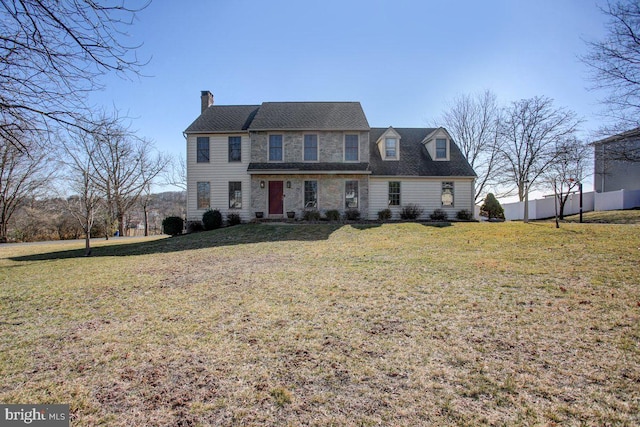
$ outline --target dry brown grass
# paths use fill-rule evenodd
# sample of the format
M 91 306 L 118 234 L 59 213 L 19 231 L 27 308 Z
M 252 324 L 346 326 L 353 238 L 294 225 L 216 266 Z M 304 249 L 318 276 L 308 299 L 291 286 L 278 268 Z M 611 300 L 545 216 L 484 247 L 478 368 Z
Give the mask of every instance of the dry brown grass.
M 97 248 L 93 258 L 75 257 L 82 253 L 65 246 L 0 246 L 0 402 L 71 403 L 75 426 L 206 426 L 499 425 L 640 425 L 640 226 L 632 225 L 563 224 L 559 230 L 545 223 L 471 224 L 437 228 L 414 224 L 354 227 L 334 225 L 248 225 L 183 237 Z

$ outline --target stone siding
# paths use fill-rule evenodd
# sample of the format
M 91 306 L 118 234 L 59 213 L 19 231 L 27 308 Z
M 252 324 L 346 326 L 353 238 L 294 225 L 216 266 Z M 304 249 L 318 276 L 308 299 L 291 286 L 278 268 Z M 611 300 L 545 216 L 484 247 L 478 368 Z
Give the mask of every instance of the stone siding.
M 251 162 L 262 163 L 268 162 L 268 134 L 282 134 L 283 138 L 284 162 L 294 163 L 303 161 L 303 148 L 304 134 L 317 134 L 319 139 L 318 143 L 319 147 L 319 162 L 339 163 L 344 161 L 344 134 L 349 132 L 338 131 L 334 132 L 325 131 L 321 132 L 298 132 L 253 132 L 251 135 Z M 369 162 L 369 132 L 357 132 L 359 136 L 360 162 Z
M 304 212 L 304 181 L 313 180 L 318 181 L 318 210 L 323 214 L 328 210 L 339 210 L 342 214 L 345 210 L 345 182 L 351 180 L 358 180 L 358 209 L 361 213 L 361 217 L 366 218 L 368 214 L 369 184 L 368 175 L 253 175 L 251 183 L 251 205 L 252 213 L 263 212 L 265 217 L 268 217 L 268 181 L 284 181 L 284 212 L 292 211 L 296 212 L 296 218 L 301 218 Z M 260 181 L 265 181 L 265 188 L 260 187 Z M 291 188 L 287 188 L 287 182 L 291 182 Z

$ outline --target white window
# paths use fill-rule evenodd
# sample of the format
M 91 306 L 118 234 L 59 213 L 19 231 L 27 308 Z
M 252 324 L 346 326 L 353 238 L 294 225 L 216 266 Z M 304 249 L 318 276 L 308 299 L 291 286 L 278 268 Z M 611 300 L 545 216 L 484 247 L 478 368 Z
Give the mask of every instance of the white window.
M 318 182 L 314 180 L 312 181 L 304 181 L 304 208 L 317 208 Z
M 436 139 L 436 159 L 447 159 L 447 140 L 445 139 Z
M 442 206 L 454 207 L 454 182 L 442 182 L 442 189 L 441 198 Z
M 283 161 L 283 135 L 269 135 L 269 148 L 268 146 L 269 151 L 268 155 L 269 161 Z
M 228 139 L 228 162 L 241 162 L 241 136 L 230 136 Z
M 345 186 L 345 207 L 349 209 L 358 209 L 358 181 L 354 180 L 352 181 L 346 181 Z
M 359 161 L 359 135 L 355 134 L 346 134 L 344 142 L 344 155 L 345 161 Z
M 393 159 L 397 158 L 397 139 L 395 138 L 386 138 L 385 141 L 385 157 L 389 159 Z
M 305 134 L 303 144 L 304 144 L 303 151 L 304 161 L 318 161 L 318 135 L 314 134 Z
M 197 137 L 197 163 L 208 163 L 210 160 L 210 144 L 209 137 Z
M 229 182 L 229 209 L 242 209 L 242 182 Z
M 389 195 L 388 193 L 389 206 L 400 206 L 400 182 L 395 181 L 397 182 L 389 182 L 388 191 Z
M 208 209 L 210 206 L 210 182 L 197 182 L 197 209 Z

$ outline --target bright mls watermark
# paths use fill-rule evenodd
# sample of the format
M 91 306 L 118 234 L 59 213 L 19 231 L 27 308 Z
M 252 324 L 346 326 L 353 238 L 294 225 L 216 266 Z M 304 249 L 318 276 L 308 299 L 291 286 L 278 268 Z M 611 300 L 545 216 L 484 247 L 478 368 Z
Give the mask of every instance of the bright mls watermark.
M 62 404 L 46 405 L 10 404 L 0 404 L 0 427 L 21 426 L 52 427 L 69 427 L 69 405 Z

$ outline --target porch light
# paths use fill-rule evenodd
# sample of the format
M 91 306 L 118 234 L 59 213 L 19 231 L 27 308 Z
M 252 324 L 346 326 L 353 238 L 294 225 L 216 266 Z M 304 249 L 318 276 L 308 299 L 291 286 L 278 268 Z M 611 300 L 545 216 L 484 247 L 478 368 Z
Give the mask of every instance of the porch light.
M 286 187 L 289 188 L 291 188 L 291 181 L 287 181 L 286 183 Z
M 262 180 L 260 182 L 260 188 L 263 189 L 265 188 L 265 182 L 266 181 Z

